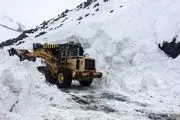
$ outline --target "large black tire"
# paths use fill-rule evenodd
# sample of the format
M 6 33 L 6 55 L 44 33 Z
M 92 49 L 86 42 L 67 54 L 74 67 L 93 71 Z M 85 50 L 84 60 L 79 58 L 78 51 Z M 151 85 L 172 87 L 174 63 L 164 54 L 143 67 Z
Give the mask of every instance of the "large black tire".
M 56 79 L 53 77 L 52 76 L 48 70 L 47 67 L 43 66 L 38 66 L 37 68 L 39 72 L 41 72 L 44 76 L 45 74 L 46 81 L 45 79 L 46 83 L 50 84 L 54 84 L 52 85 L 56 84 Z
M 57 83 L 58 88 L 66 88 L 70 86 L 72 82 L 72 75 L 70 71 L 66 69 L 63 70 L 59 72 L 61 73 L 58 74 Z
M 45 74 L 46 82 L 53 85 L 56 85 L 56 79 L 49 73 L 50 74 Z
M 79 81 L 80 85 L 85 86 L 90 86 L 93 81 L 93 78 L 85 78 L 87 79 L 83 79 Z

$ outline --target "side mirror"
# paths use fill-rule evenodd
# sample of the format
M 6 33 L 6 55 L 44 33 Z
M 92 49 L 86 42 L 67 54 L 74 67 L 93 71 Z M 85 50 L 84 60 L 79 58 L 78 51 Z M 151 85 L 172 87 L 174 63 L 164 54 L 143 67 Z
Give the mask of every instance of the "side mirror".
M 85 53 L 84 56 L 85 58 L 89 58 L 89 54 L 87 53 Z

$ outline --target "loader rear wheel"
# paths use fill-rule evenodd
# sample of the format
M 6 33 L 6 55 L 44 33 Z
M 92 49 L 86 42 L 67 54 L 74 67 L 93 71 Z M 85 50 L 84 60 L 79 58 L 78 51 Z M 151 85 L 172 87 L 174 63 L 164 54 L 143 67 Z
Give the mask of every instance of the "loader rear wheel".
M 78 82 L 83 86 L 90 86 L 93 80 L 93 78 L 85 78 L 87 79 L 83 79 Z
M 58 75 L 57 84 L 58 88 L 66 88 L 70 86 L 72 82 L 72 76 L 70 71 L 66 69 L 62 70 Z

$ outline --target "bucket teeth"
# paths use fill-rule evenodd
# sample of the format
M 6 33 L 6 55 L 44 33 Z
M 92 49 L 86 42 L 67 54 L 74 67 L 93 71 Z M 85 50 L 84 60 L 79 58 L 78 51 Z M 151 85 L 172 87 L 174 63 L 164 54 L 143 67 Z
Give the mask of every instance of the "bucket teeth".
M 9 56 L 12 56 L 11 53 L 10 49 L 9 51 L 8 49 Z
M 12 53 L 14 53 L 14 49 L 12 48 L 8 50 L 10 56 L 11 56 L 15 55 Z

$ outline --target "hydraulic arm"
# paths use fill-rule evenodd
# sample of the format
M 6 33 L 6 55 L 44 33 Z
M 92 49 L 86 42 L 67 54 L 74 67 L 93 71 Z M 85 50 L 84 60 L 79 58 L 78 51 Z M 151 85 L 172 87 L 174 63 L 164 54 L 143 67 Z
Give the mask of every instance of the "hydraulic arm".
M 44 49 L 40 48 L 42 49 L 37 49 L 32 52 L 30 52 L 27 50 L 18 49 L 10 48 L 12 49 L 8 50 L 10 56 L 12 56 L 17 55 L 20 59 L 20 61 L 28 60 L 29 61 L 34 61 L 32 62 L 36 61 L 36 58 L 42 58 L 46 64 L 46 68 L 47 66 L 49 71 L 50 70 L 51 73 L 57 73 L 58 71 L 57 72 L 58 68 L 57 63 L 58 60 L 49 52 Z

